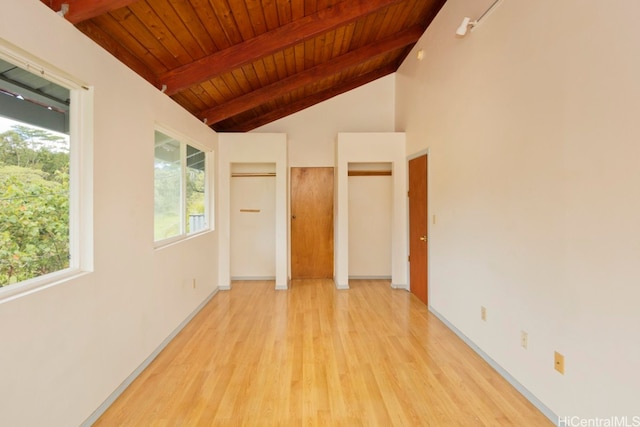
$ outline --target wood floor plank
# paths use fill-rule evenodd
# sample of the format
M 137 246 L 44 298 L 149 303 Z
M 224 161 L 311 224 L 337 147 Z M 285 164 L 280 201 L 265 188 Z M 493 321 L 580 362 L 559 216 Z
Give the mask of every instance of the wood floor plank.
M 276 291 L 270 281 L 234 282 L 230 291 L 219 292 L 112 405 L 94 425 L 99 426 L 457 426 L 549 426 L 554 425 L 407 291 L 392 290 L 388 281 L 352 281 L 350 290 L 336 290 L 332 280 L 294 280 L 289 291 Z

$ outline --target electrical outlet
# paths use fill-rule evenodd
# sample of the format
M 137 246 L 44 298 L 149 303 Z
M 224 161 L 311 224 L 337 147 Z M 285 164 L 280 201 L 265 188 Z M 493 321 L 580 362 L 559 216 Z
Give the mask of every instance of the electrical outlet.
M 487 309 L 483 306 L 481 306 L 481 320 L 486 321 L 487 319 Z
M 564 375 L 565 371 L 565 363 L 564 356 L 558 352 L 556 352 L 558 351 L 554 352 L 554 366 L 555 370 Z
M 528 333 L 525 331 L 521 331 L 520 345 L 525 349 L 529 348 L 528 347 Z

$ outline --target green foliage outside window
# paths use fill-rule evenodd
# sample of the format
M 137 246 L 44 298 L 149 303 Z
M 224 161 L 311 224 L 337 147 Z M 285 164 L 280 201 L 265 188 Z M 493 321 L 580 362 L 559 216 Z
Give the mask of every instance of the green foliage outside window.
M 9 130 L 0 134 L 0 287 L 23 281 L 69 267 L 69 145 L 66 139 L 43 130 L 16 125 Z

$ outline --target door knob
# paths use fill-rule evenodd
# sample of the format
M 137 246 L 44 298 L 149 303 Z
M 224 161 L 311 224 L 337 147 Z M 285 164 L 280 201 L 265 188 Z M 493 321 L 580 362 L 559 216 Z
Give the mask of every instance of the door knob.
M 427 241 L 427 237 L 425 234 L 424 236 L 420 236 L 420 241 L 425 241 L 425 242 Z

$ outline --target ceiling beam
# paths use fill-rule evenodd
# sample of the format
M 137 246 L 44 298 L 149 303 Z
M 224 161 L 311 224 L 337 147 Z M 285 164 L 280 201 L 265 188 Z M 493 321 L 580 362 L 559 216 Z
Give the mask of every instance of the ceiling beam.
M 400 2 L 403 0 L 346 0 L 321 10 L 316 13 L 297 20 L 208 56 L 200 59 L 190 64 L 177 68 L 159 76 L 159 84 L 167 86 L 166 93 L 171 95 L 189 87 L 195 85 L 279 51 L 295 45 L 326 32 L 345 25 L 379 10 Z
M 331 98 L 359 87 L 385 76 L 393 73 L 397 70 L 395 64 L 390 65 L 361 76 L 357 77 L 342 84 L 331 88 L 325 91 L 305 97 L 300 100 L 281 108 L 260 116 L 236 126 L 229 128 L 220 128 L 212 126 L 217 132 L 248 132 L 259 127 L 300 111 Z
M 213 124 L 256 107 L 274 98 L 321 80 L 367 61 L 371 60 L 379 55 L 413 44 L 421 37 L 423 30 L 421 26 L 415 26 L 386 38 L 370 44 L 349 53 L 340 56 L 279 81 L 236 98 L 212 108 L 202 111 L 197 115 L 202 119 L 206 119 L 208 123 Z
M 66 4 L 70 7 L 64 17 L 73 24 L 78 23 L 129 5 L 138 0 L 40 0 L 56 12 L 62 11 L 62 4 Z

